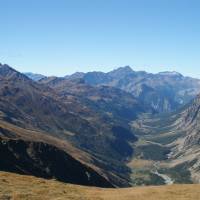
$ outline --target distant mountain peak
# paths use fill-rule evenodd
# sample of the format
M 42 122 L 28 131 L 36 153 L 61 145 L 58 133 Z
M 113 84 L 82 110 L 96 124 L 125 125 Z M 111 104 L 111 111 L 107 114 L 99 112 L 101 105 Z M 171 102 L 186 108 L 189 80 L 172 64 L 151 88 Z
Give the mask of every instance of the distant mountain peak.
M 65 78 L 70 79 L 79 79 L 84 77 L 85 73 L 81 72 L 76 72 L 70 75 L 66 75 Z
M 45 76 L 41 74 L 34 73 L 30 72 L 25 72 L 24 74 L 29 78 L 35 81 L 38 81 L 46 77 L 47 76 Z
M 166 71 L 158 73 L 160 75 L 174 76 L 184 76 L 180 73 L 175 71 Z
M 112 70 L 115 71 L 122 71 L 133 72 L 133 69 L 129 66 L 127 64 L 127 66 L 116 68 L 118 69 Z
M 0 75 L 5 76 L 12 73 L 17 73 L 17 71 L 8 65 L 6 64 L 1 64 L 0 62 Z
M 0 63 L 0 68 L 3 69 L 8 69 L 13 71 L 17 71 L 15 70 L 9 66 L 10 65 Z
M 8 65 L 6 64 L 0 64 L 0 77 L 6 78 L 9 79 L 13 79 L 13 78 L 17 79 L 26 80 L 31 80 L 23 74 L 17 71 Z
M 129 66 L 123 66 L 125 67 L 120 67 L 108 73 L 110 76 L 115 77 L 123 77 L 130 74 L 134 73 L 133 69 Z

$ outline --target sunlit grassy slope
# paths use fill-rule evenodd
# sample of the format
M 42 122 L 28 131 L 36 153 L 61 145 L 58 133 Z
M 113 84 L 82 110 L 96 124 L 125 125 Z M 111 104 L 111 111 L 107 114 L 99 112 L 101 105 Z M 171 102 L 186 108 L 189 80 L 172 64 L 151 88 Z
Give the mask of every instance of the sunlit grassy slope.
M 149 187 L 143 187 L 123 189 L 104 189 L 88 187 L 78 186 L 69 184 L 65 184 L 58 182 L 54 180 L 46 180 L 29 176 L 24 176 L 10 173 L 0 172 L 0 199 L 3 200 L 41 200 L 200 200 L 200 185 L 173 185 L 169 186 Z

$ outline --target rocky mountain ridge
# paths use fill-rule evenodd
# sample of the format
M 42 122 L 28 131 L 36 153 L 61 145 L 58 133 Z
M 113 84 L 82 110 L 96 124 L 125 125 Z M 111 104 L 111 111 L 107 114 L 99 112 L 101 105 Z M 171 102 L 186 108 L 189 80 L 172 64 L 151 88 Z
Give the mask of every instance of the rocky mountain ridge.
M 125 66 L 114 70 L 107 73 L 101 72 L 91 72 L 85 73 L 79 72 L 63 77 L 63 79 L 73 80 L 74 79 L 84 79 L 85 83 L 93 86 L 108 86 L 118 88 L 132 94 L 136 98 L 141 102 L 149 106 L 157 112 L 160 113 L 164 113 L 173 111 L 188 103 L 199 93 L 200 89 L 200 80 L 193 78 L 184 76 L 177 72 L 161 72 L 156 74 L 148 73 L 144 71 L 134 71 L 130 66 Z M 41 81 L 45 82 L 45 78 Z
M 33 80 L 6 65 L 0 65 L 0 136 L 3 142 L 7 140 L 7 144 L 16 144 L 2 147 L 7 155 L 15 155 L 15 162 L 14 166 L 24 172 L 43 177 L 56 177 L 60 180 L 76 183 L 78 180 L 75 175 L 67 178 L 60 174 L 55 174 L 55 168 L 50 166 L 49 162 L 45 160 L 40 150 L 63 157 L 58 163 L 67 167 L 72 163 L 79 162 L 77 170 L 82 174 L 84 182 L 79 184 L 102 186 L 116 186 L 121 187 L 133 185 L 155 185 L 166 184 L 162 177 L 166 177 L 175 183 L 187 183 L 198 182 L 200 176 L 199 169 L 200 156 L 199 145 L 199 120 L 200 101 L 198 96 L 188 103 L 186 103 L 198 90 L 198 80 L 183 76 L 175 72 L 165 72 L 158 74 L 149 74 L 145 72 L 135 72 L 130 67 L 120 68 L 108 73 L 96 72 L 86 73 L 78 73 L 71 77 L 45 77 L 38 81 Z M 36 168 L 31 172 L 26 170 L 31 160 Z M 85 175 L 86 171 L 95 177 L 90 182 Z M 9 168 L 5 161 L 0 166 L 4 170 Z M 162 113 L 168 110 L 170 104 L 175 112 Z M 27 165 L 21 166 L 18 161 L 23 160 L 27 161 Z M 180 107 L 176 98 L 180 98 L 184 106 Z M 49 172 L 45 172 L 43 168 L 49 168 Z M 64 162 L 70 156 L 70 162 Z M 53 159 L 51 163 L 57 163 Z
M 51 87 L 47 84 L 33 81 L 5 64 L 0 67 L 0 114 L 1 120 L 26 130 L 31 130 L 45 133 L 46 135 L 55 137 L 55 138 L 69 142 L 78 149 L 89 154 L 94 160 L 92 161 L 94 166 L 100 169 L 103 175 L 109 177 L 111 185 L 125 186 L 129 186 L 129 169 L 125 163 L 126 159 L 134 154 L 129 142 L 135 142 L 137 139 L 131 131 L 128 122 L 139 114 L 144 112 L 143 107 L 129 94 L 118 89 L 113 89 L 108 87 L 96 88 L 80 83 L 76 83 L 72 82 L 68 83 L 71 91 L 65 90 L 61 87 L 55 88 Z M 123 113 L 127 105 L 120 103 L 122 96 L 131 104 L 127 107 L 132 109 L 132 113 L 127 114 Z M 10 140 L 15 138 L 15 134 L 8 133 L 5 131 L 1 131 L 2 136 L 9 135 Z M 88 88 L 90 88 L 92 96 L 86 96 Z M 127 116 L 127 119 L 120 123 L 120 119 L 124 118 L 123 115 Z M 115 97 L 119 98 L 119 101 L 113 101 Z M 109 92 L 110 98 L 106 97 Z M 115 103 L 113 108 L 110 106 Z M 117 118 L 118 114 L 122 115 Z

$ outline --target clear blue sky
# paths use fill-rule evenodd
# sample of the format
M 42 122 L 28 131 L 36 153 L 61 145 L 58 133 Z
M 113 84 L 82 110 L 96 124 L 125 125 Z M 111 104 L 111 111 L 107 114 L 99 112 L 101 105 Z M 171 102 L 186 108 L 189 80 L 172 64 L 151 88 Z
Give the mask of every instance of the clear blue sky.
M 12 66 L 21 71 L 30 71 L 50 75 L 57 75 L 59 76 L 72 73 L 76 71 L 91 71 L 95 70 L 104 71 L 108 71 L 114 68 L 126 65 L 130 65 L 134 70 L 145 70 L 150 72 L 154 72 L 170 70 L 175 70 L 184 74 L 200 78 L 200 0 L 0 0 L 0 63 L 7 63 Z

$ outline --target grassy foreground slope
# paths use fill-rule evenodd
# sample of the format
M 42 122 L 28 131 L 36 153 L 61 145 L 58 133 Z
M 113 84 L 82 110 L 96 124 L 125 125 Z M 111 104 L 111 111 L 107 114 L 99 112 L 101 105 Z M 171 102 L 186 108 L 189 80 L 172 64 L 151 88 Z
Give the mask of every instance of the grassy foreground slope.
M 54 180 L 47 180 L 30 176 L 24 176 L 10 173 L 0 172 L 0 199 L 3 200 L 53 200 L 117 200 L 195 200 L 200 200 L 200 185 L 178 185 L 151 187 L 144 187 L 121 189 L 103 189 L 91 187 L 86 187 L 60 183 Z

